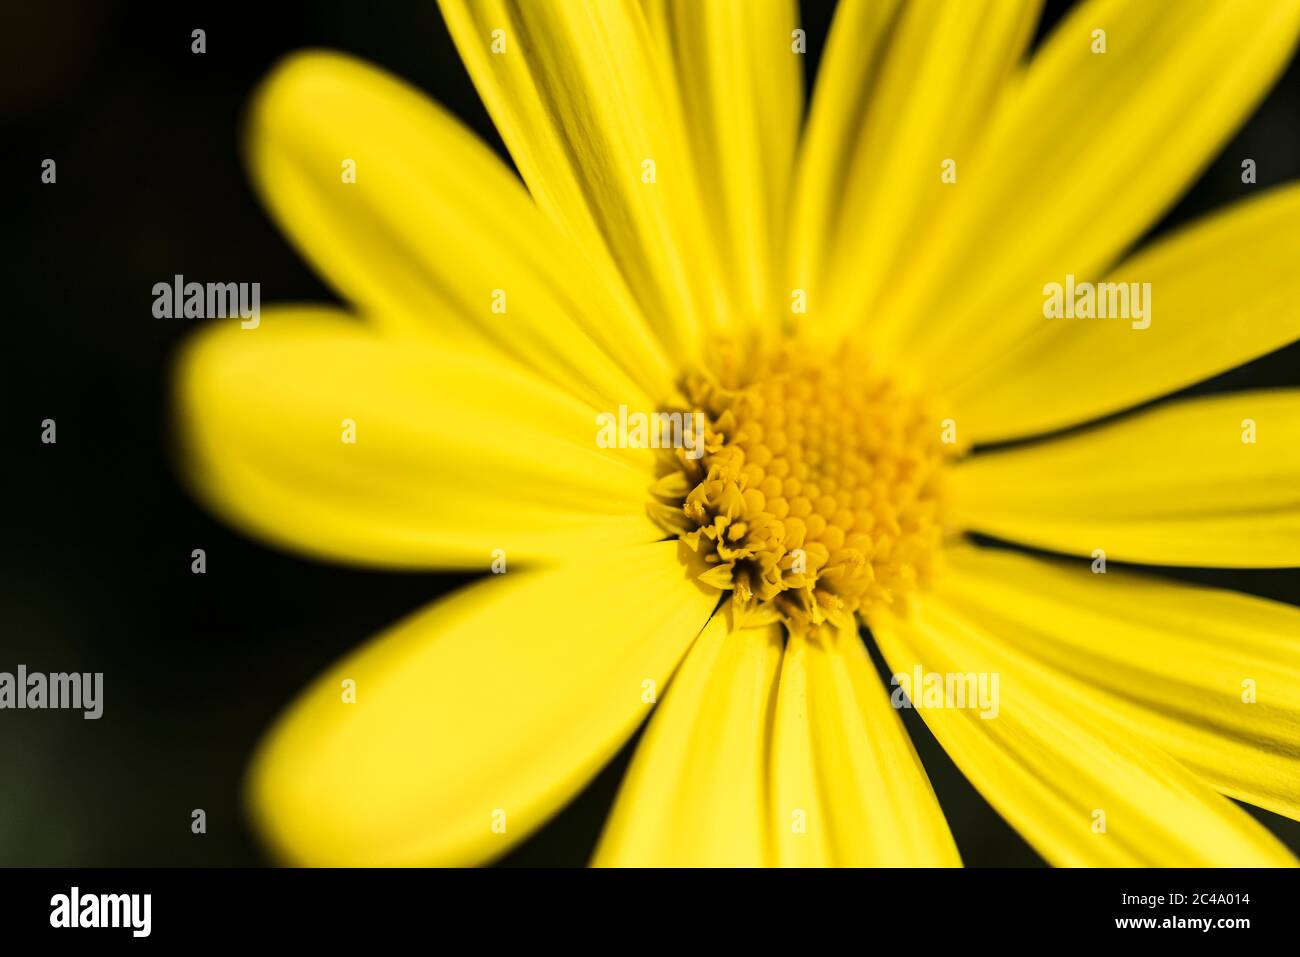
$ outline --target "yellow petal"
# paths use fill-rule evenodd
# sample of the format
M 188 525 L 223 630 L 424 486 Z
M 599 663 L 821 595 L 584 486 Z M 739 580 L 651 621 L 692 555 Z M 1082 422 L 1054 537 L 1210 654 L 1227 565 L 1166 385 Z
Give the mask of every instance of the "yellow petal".
M 547 819 L 608 759 L 644 718 L 643 683 L 663 683 L 714 607 L 717 595 L 690 582 L 671 542 L 605 551 L 580 565 L 490 578 L 403 622 L 334 667 L 298 700 L 262 744 L 250 773 L 249 794 L 255 818 L 277 853 L 292 863 L 318 865 L 465 865 L 501 855 Z M 355 703 L 342 700 L 346 681 L 354 682 Z
M 680 92 L 709 227 L 719 250 L 733 303 L 748 317 L 761 317 L 769 326 L 776 311 L 786 308 L 778 270 L 773 269 L 778 243 L 783 237 L 791 170 L 802 110 L 802 56 L 793 49 L 797 15 L 795 0 L 642 0 L 648 22 L 675 71 L 676 87 Z
M 284 230 L 328 280 L 367 317 L 387 330 L 503 352 L 592 401 L 645 403 L 644 392 L 660 400 L 672 389 L 672 373 L 648 326 L 619 281 L 596 271 L 536 206 L 506 166 L 460 122 L 412 88 L 378 69 L 339 54 L 315 52 L 292 56 L 273 72 L 253 103 L 248 141 L 250 163 L 263 198 Z
M 813 89 L 811 106 L 796 163 L 794 195 L 790 213 L 789 259 L 792 289 L 818 290 L 833 279 L 824 272 L 831 256 L 831 245 L 838 221 L 839 203 L 853 170 L 849 160 L 877 74 L 886 55 L 889 41 L 900 6 L 899 0 L 884 0 L 878 3 L 839 3 Z M 820 323 L 835 322 L 814 300 L 809 304 L 811 316 Z
M 1169 756 L 1139 740 L 1096 705 L 1090 695 L 1020 652 L 997 631 L 986 627 L 956 600 L 930 593 L 918 605 L 911 619 L 882 614 L 871 621 L 872 630 L 894 674 L 913 675 L 919 666 L 925 674 L 986 675 L 988 690 L 997 675 L 996 708 L 920 707 L 920 714 L 958 767 L 991 804 L 1051 864 L 1059 866 L 1275 866 L 1294 864 L 1294 859 L 1267 830 Z
M 246 330 L 233 323 L 210 327 L 190 340 L 178 371 L 178 405 L 188 470 L 200 496 L 236 525 L 271 542 L 326 557 L 391 566 L 488 568 L 498 554 L 510 562 L 590 557 L 609 546 L 657 540 L 663 535 L 644 514 L 655 452 L 598 448 L 596 411 L 507 360 L 391 339 L 327 309 L 265 312 L 260 327 Z
M 731 630 L 727 614 L 716 614 L 695 641 L 639 745 L 592 862 L 598 866 L 761 866 L 771 862 L 768 843 L 767 752 L 781 650 L 780 627 Z
M 782 666 L 774 735 L 772 811 L 777 862 L 785 866 L 960 866 L 960 858 L 926 773 L 868 657 L 855 628 L 835 634 L 828 630 L 811 638 L 791 635 Z
M 697 223 L 700 199 L 678 99 L 663 92 L 671 89 L 672 71 L 638 4 L 535 0 L 524 4 L 503 0 L 439 0 L 456 47 L 535 200 L 580 244 L 597 268 L 597 278 L 620 271 L 672 356 L 697 357 L 702 331 L 724 314 L 722 278 L 706 231 Z
M 1300 565 L 1300 390 L 1244 392 L 1178 401 L 1070 436 L 1000 452 L 978 455 L 952 472 L 954 519 L 966 528 L 1062 552 L 1090 555 L 1099 548 L 1108 558 L 1154 564 L 1223 567 L 1280 567 Z
M 926 255 L 913 257 L 911 270 L 893 284 L 880 309 L 890 315 L 898 346 L 946 392 L 1043 326 L 1043 285 L 1064 280 L 1067 273 L 1094 283 L 1104 278 L 1118 257 L 1178 198 L 1256 105 L 1288 61 L 1300 24 L 1300 5 L 1291 0 L 1204 0 L 1179 6 L 1174 14 L 1166 4 L 1123 0 L 1093 0 L 1077 5 L 1050 37 L 995 111 L 977 156 L 962 175 L 951 208 Z M 1096 30 L 1105 30 L 1106 53 L 1094 53 Z
M 817 86 L 808 138 L 801 161 L 792 256 L 796 268 L 791 286 L 808 290 L 808 326 L 811 333 L 833 337 L 858 324 L 877 331 L 888 318 L 872 308 L 886 286 L 919 250 L 924 253 L 930 228 L 941 226 L 959 186 L 942 180 L 949 160 L 961 184 L 989 114 L 1032 34 L 1042 0 L 918 0 L 895 11 L 893 3 L 845 3 L 838 8 Z
M 1245 595 L 1157 579 L 1113 568 L 1095 575 L 1088 565 L 1042 560 L 1004 551 L 966 547 L 954 550 L 942 584 L 943 592 L 1019 652 L 1034 657 L 1090 690 L 1093 702 L 1132 734 L 1171 754 L 1223 793 L 1300 821 L 1300 608 Z
M 1149 326 L 1135 329 L 1147 320 L 1045 320 L 1032 336 L 951 393 L 952 407 L 960 410 L 960 424 L 974 442 L 988 442 L 1058 428 L 1118 411 L 1208 378 L 1300 338 L 1300 314 L 1293 305 L 1300 297 L 1300 186 L 1293 185 L 1235 205 L 1181 231 L 1118 266 L 1108 281 L 1150 283 Z

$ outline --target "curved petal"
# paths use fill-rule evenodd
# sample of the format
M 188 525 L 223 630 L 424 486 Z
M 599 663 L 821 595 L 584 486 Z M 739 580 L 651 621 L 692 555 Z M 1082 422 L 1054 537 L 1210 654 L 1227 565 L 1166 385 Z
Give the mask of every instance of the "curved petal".
M 967 778 L 1049 863 L 1059 866 L 1276 866 L 1296 863 L 1288 851 L 1246 812 L 1219 795 L 1180 764 L 1115 723 L 1087 694 L 1019 651 L 999 633 L 985 627 L 957 601 L 938 594 L 925 595 L 909 619 L 884 613 L 871 621 L 871 629 L 895 674 L 987 675 L 988 689 L 998 676 L 995 709 L 935 706 L 918 708 L 930 729 Z
M 616 277 L 598 272 L 533 203 L 513 173 L 461 123 L 402 81 L 359 61 L 334 53 L 312 52 L 291 56 L 270 75 L 252 105 L 248 139 L 249 160 L 261 195 L 281 226 L 328 281 L 381 328 L 405 335 L 424 335 L 509 355 L 591 401 L 636 403 L 669 395 L 674 373 L 646 323 Z
M 1293 307 L 1300 294 L 1300 183 L 1239 204 L 1190 226 L 1119 265 L 1107 281 L 1150 283 L 1148 326 L 1136 328 L 1148 320 L 1043 320 L 1040 330 L 953 392 L 950 398 L 966 433 L 974 442 L 988 442 L 1046 431 L 1099 417 L 1199 382 L 1300 338 L 1300 313 Z
M 834 632 L 829 629 L 811 637 L 791 635 L 782 666 L 774 734 L 772 815 L 777 862 L 785 866 L 960 866 L 960 857 L 924 769 L 855 629 Z
M 1241 594 L 1157 579 L 1117 569 L 1094 575 L 1088 565 L 1049 561 L 999 550 L 965 547 L 954 549 L 942 583 L 943 593 L 1020 653 L 1036 658 L 1086 689 L 1091 701 L 1130 733 L 1171 754 L 1223 793 L 1300 821 L 1300 608 Z
M 673 82 L 671 69 L 638 4 L 544 0 L 518 4 L 509 0 L 439 0 L 449 30 L 482 98 L 527 185 L 541 207 L 575 239 L 601 271 L 619 270 L 672 356 L 696 359 L 704 331 L 726 318 L 722 276 L 706 231 L 696 222 L 701 204 L 678 97 L 663 95 Z
M 1089 555 L 1099 548 L 1111 559 L 1157 564 L 1220 567 L 1282 567 L 1300 565 L 1300 389 L 1236 393 L 1179 401 L 1074 435 L 1019 448 L 974 456 L 952 472 L 953 519 L 965 528 L 1061 552 Z
M 597 866 L 761 866 L 771 862 L 768 837 L 767 752 L 781 651 L 780 628 L 775 626 L 731 631 L 728 614 L 716 614 L 700 634 L 672 682 L 637 751 L 592 861 Z
M 895 274 L 911 259 L 926 251 L 929 229 L 943 222 L 957 188 L 942 179 L 944 161 L 952 160 L 963 174 L 997 98 L 1031 37 L 1042 0 L 919 0 L 901 6 L 889 2 L 841 3 L 837 10 L 817 85 L 808 134 L 801 157 L 791 243 L 792 287 L 808 291 L 808 333 L 833 338 L 858 325 L 877 331 L 888 318 L 872 308 Z
M 674 69 L 709 227 L 720 257 L 731 300 L 744 316 L 770 326 L 785 305 L 779 272 L 774 266 L 783 234 L 794 153 L 799 130 L 803 100 L 801 57 L 793 50 L 797 15 L 795 0 L 642 0 L 649 24 Z
M 495 576 L 411 617 L 331 669 L 293 705 L 262 744 L 250 773 L 249 793 L 254 815 L 277 853 L 293 863 L 318 865 L 460 865 L 488 860 L 505 852 L 555 812 L 610 757 L 644 718 L 643 681 L 664 682 L 713 609 L 717 593 L 689 581 L 672 541 L 609 551 L 592 561 L 551 570 Z M 350 679 L 356 700 L 348 704 L 341 690 Z
M 790 287 L 817 290 L 833 279 L 824 272 L 831 256 L 831 245 L 838 221 L 838 198 L 842 197 L 853 169 L 850 159 L 856 135 L 864 120 L 866 106 L 885 57 L 902 0 L 883 0 L 877 3 L 838 3 L 812 93 L 811 104 L 796 160 L 794 192 L 790 210 L 789 259 Z M 812 316 L 826 318 L 813 300 Z
M 663 538 L 644 512 L 654 469 L 653 450 L 599 449 L 595 411 L 507 360 L 389 339 L 329 309 L 265 312 L 260 327 L 246 331 L 233 324 L 209 327 L 189 341 L 178 371 L 178 410 L 190 474 L 200 496 L 235 524 L 260 537 L 320 556 L 389 566 L 487 568 L 500 549 L 508 562 L 590 557 L 597 549 Z
M 1092 0 L 1078 5 L 1049 38 L 994 114 L 977 156 L 963 176 L 936 242 L 892 287 L 880 310 L 890 316 L 896 346 L 919 368 L 931 373 L 934 389 L 944 393 L 1021 341 L 1043 323 L 1043 286 L 1071 274 L 1088 281 L 1100 281 L 1123 251 L 1181 194 L 1254 107 L 1289 60 L 1300 25 L 1300 5 L 1291 0 L 1200 0 L 1171 11 L 1166 4 Z M 1105 30 L 1106 52 L 1094 52 L 1096 30 Z

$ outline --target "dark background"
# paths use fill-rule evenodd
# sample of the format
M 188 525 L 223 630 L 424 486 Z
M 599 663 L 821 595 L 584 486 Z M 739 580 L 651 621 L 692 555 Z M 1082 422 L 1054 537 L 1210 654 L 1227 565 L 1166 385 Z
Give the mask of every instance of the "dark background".
M 500 142 L 450 42 L 434 1 L 221 3 L 6 1 L 0 23 L 0 121 L 3 125 L 3 275 L 3 531 L 0 550 L 0 669 L 104 671 L 106 712 L 98 722 L 58 711 L 0 713 L 0 865 L 228 865 L 267 862 L 242 814 L 238 787 L 248 754 L 277 711 L 327 665 L 369 636 L 470 577 L 362 571 L 324 564 L 270 550 L 227 529 L 191 502 L 177 481 L 168 403 L 172 359 L 195 321 L 153 319 L 151 285 L 174 275 L 262 282 L 263 303 L 334 299 L 274 228 L 251 192 L 238 152 L 241 117 L 251 91 L 278 57 L 305 46 L 328 46 L 371 60 L 440 99 L 501 152 Z M 1300 69 L 1294 64 L 1261 108 L 1156 232 L 1300 173 Z M 960 776 L 912 712 L 904 712 L 968 865 L 1042 864 Z M 584 864 L 631 751 L 627 748 L 564 813 L 506 859 L 515 864 Z M 1300 350 L 1293 346 L 1197 390 L 1300 384 Z M 1178 576 L 1300 602 L 1295 572 L 1182 572 Z M 834 4 L 803 3 L 812 77 Z M 1256 815 L 1300 850 L 1300 825 L 1261 811 Z M 40 162 L 48 156 L 58 161 L 57 186 L 40 184 Z M 1240 184 L 1240 160 L 1257 159 L 1259 185 Z M 40 421 L 57 419 L 58 445 L 40 444 Z M 207 810 L 208 834 L 191 834 L 190 811 Z M 207 575 L 190 574 L 190 551 L 207 551 Z M 190 53 L 192 28 L 207 30 L 207 54 Z M 1050 1 L 1041 34 L 1071 4 Z

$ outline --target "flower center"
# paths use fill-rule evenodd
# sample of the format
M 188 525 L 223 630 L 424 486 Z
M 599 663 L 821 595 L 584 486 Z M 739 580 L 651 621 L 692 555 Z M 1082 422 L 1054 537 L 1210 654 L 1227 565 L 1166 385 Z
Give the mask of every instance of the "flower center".
M 703 454 L 677 450 L 655 489 L 660 501 L 651 511 L 683 541 L 702 581 L 732 592 L 739 620 L 749 623 L 779 620 L 796 630 L 830 620 L 845 621 L 879 603 L 896 603 L 929 577 L 942 535 L 941 471 L 957 448 L 945 442 L 943 424 L 927 403 L 872 366 L 866 352 L 850 343 L 824 354 L 785 343 L 773 349 L 744 350 L 731 344 L 713 352 L 717 370 L 689 375 L 683 386 L 688 410 L 705 414 Z

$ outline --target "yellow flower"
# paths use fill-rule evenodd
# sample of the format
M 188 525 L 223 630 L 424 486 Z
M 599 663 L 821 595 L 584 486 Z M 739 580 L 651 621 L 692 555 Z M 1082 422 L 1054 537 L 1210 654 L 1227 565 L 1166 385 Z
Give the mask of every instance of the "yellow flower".
M 1168 402 L 1098 426 L 987 451 L 986 444 L 1046 434 L 1144 404 L 1300 337 L 1300 187 L 1275 189 L 1128 255 L 1224 143 L 1286 64 L 1300 25 L 1296 0 L 1086 1 L 1022 64 L 1039 10 L 1036 0 L 840 4 L 806 120 L 797 14 L 792 3 L 441 0 L 451 32 L 524 183 L 447 113 L 380 71 L 333 53 L 301 53 L 275 71 L 253 106 L 249 153 L 256 181 L 278 222 L 353 308 L 277 308 L 256 329 L 210 328 L 188 347 L 179 373 L 179 404 L 197 490 L 230 521 L 267 540 L 314 555 L 394 568 L 504 570 L 410 618 L 331 670 L 294 705 L 266 739 L 249 776 L 254 816 L 283 859 L 308 864 L 462 864 L 494 859 L 545 822 L 650 718 L 595 856 L 596 864 L 959 864 L 958 853 L 922 766 L 858 633 L 862 625 L 940 743 L 997 810 L 1052 864 L 1288 864 L 1292 855 L 1229 797 L 1300 820 L 1300 611 L 1277 603 L 1104 565 L 1108 561 L 1225 568 L 1300 565 L 1300 391 L 1259 391 Z M 1045 318 L 1044 289 L 1067 280 L 1148 284 L 1147 325 L 1116 318 Z M 679 414 L 675 449 L 597 439 L 597 423 L 619 414 Z M 1048 559 L 971 543 L 972 531 L 1086 560 Z

